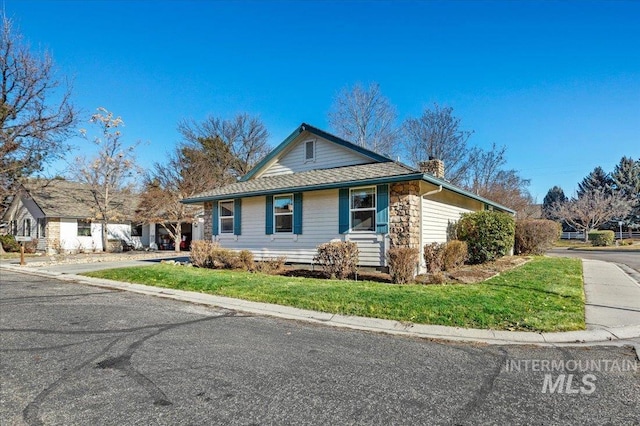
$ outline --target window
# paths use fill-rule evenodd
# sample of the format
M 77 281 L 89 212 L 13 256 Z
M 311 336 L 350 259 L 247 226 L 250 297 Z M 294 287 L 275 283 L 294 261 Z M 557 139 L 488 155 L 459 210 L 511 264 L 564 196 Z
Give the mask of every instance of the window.
M 293 195 L 284 195 L 282 196 L 274 196 L 274 213 L 275 233 L 289 233 L 293 232 Z
M 91 236 L 91 221 L 89 220 L 77 220 L 77 236 Z
M 220 233 L 234 233 L 234 203 L 232 199 L 227 201 L 221 201 L 219 204 L 219 208 L 220 226 L 219 224 Z
M 38 218 L 37 221 L 37 237 L 39 238 L 43 238 L 47 235 L 45 235 L 46 229 L 46 222 L 45 218 Z
M 29 218 L 27 218 L 23 220 L 23 236 L 31 236 L 31 219 Z
M 18 232 L 17 221 L 18 220 L 12 220 L 10 223 L 10 234 L 16 236 Z
M 375 219 L 376 215 L 376 191 L 375 187 L 368 187 L 366 188 L 362 188 L 352 189 L 350 192 L 350 209 L 351 229 L 354 231 L 375 231 L 376 229 Z
M 305 142 L 305 162 L 315 161 L 315 141 L 312 140 L 310 141 Z

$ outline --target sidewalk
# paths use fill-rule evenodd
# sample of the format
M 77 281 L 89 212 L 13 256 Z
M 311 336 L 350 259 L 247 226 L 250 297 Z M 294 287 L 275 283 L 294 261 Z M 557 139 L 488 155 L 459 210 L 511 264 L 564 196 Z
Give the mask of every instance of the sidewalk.
M 93 278 L 57 271 L 43 267 L 34 268 L 15 265 L 0 265 L 3 268 L 106 288 L 124 290 L 142 294 L 213 306 L 255 314 L 302 321 L 346 328 L 423 338 L 496 344 L 533 344 L 546 345 L 592 343 L 601 342 L 609 343 L 632 339 L 640 344 L 640 286 L 615 264 L 596 260 L 583 260 L 586 300 L 586 318 L 587 330 L 566 332 L 544 333 L 473 329 L 408 323 L 382 319 L 348 316 L 324 313 L 277 305 L 184 291 L 147 286 Z

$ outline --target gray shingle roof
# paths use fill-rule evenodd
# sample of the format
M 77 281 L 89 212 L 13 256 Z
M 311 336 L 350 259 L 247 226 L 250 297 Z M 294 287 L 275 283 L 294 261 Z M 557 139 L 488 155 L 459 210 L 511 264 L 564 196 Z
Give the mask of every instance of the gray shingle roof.
M 343 183 L 349 183 L 370 180 L 383 180 L 387 178 L 399 178 L 412 176 L 419 172 L 399 163 L 390 161 L 334 168 L 308 171 L 258 178 L 234 183 L 199 194 L 183 201 L 188 202 L 200 202 L 206 199 L 218 199 L 222 197 L 240 195 L 244 196 L 292 190 L 306 190 Z
M 79 218 L 83 219 L 93 217 L 94 213 L 92 209 L 95 203 L 91 189 L 88 185 L 76 182 L 53 179 L 55 180 L 34 179 L 27 182 L 23 185 L 27 192 L 40 208 L 47 217 Z M 115 205 L 124 217 L 132 218 L 134 210 L 138 202 L 138 197 L 132 196 L 121 196 L 115 198 Z

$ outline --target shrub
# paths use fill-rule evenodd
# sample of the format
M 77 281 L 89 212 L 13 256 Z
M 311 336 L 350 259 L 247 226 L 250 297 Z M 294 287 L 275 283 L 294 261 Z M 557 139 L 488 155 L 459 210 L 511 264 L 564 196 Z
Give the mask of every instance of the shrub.
M 254 257 L 252 252 L 248 250 L 243 250 L 238 253 L 238 259 L 241 264 L 242 269 L 247 270 L 249 271 L 254 269 Z
M 197 267 L 219 269 L 240 269 L 249 270 L 253 269 L 253 255 L 250 251 L 246 250 L 238 252 L 220 247 L 219 243 L 208 241 L 192 241 L 190 255 L 190 260 L 193 265 Z
M 313 260 L 321 265 L 326 275 L 330 278 L 334 278 L 343 279 L 355 273 L 357 266 L 359 253 L 358 248 L 356 243 L 348 241 L 343 242 L 340 241 L 336 242 L 331 242 L 322 244 L 317 247 L 317 253 Z
M 525 219 L 516 221 L 515 234 L 515 245 L 514 249 L 516 254 L 529 254 L 540 255 L 552 247 L 555 242 L 560 238 L 562 229 L 560 224 L 551 220 L 539 219 Z
M 433 273 L 440 272 L 443 267 L 443 263 L 444 245 L 436 242 L 432 243 L 424 246 L 424 250 L 423 257 L 425 261 L 426 268 L 429 273 Z
M 190 261 L 194 266 L 204 268 L 211 268 L 211 261 L 210 254 L 212 247 L 215 243 L 208 241 L 201 241 L 197 240 L 191 242 Z
M 456 231 L 459 239 L 466 242 L 468 246 L 469 262 L 473 264 L 483 263 L 494 260 L 505 255 L 510 251 L 514 244 L 515 222 L 513 217 L 510 214 L 493 211 L 480 211 L 476 212 L 463 214 L 457 224 Z
M 403 284 L 411 282 L 414 280 L 417 265 L 419 257 L 419 253 L 418 249 L 401 247 L 399 248 L 392 248 L 387 251 L 387 258 L 392 282 L 398 284 Z
M 254 271 L 273 275 L 278 274 L 284 271 L 284 267 L 286 262 L 286 256 L 281 256 L 279 257 L 265 260 L 254 263 L 253 269 Z
M 634 241 L 631 239 L 622 239 L 624 240 L 620 240 L 620 245 L 625 246 L 629 246 L 634 244 Z
M 468 256 L 468 248 L 467 243 L 457 240 L 453 240 L 448 242 L 444 245 L 442 257 L 442 263 L 445 271 L 450 271 L 458 268 L 463 265 L 466 260 Z
M 19 252 L 20 250 L 20 244 L 16 241 L 14 236 L 12 235 L 0 235 L 0 242 L 2 245 L 3 249 L 7 252 Z
M 609 230 L 605 230 L 601 231 L 592 231 L 588 233 L 588 240 L 592 242 L 592 246 L 608 246 L 612 245 L 615 239 L 615 235 L 613 231 Z

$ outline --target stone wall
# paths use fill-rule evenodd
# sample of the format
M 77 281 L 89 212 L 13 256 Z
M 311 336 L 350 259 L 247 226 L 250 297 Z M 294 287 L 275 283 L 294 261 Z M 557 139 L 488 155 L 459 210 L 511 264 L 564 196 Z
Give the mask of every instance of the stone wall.
M 60 234 L 60 218 L 48 218 L 46 222 L 45 230 L 46 240 L 46 251 L 49 253 L 55 252 L 59 252 L 61 247 Z
M 389 234 L 391 247 L 406 247 L 419 248 L 420 242 L 420 233 L 421 229 L 420 222 L 419 181 L 413 181 L 411 182 L 396 183 L 390 185 L 389 214 Z
M 212 218 L 213 202 L 204 202 L 204 218 L 203 231 L 204 235 L 203 236 L 205 241 L 212 241 L 212 236 L 213 229 L 212 222 Z

